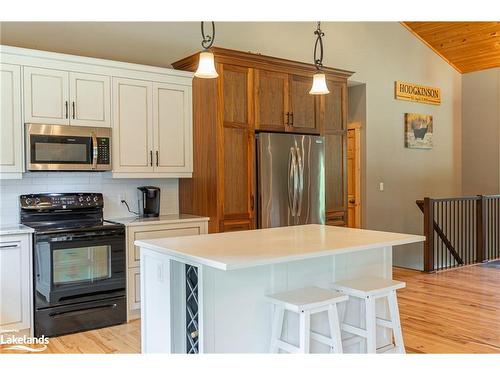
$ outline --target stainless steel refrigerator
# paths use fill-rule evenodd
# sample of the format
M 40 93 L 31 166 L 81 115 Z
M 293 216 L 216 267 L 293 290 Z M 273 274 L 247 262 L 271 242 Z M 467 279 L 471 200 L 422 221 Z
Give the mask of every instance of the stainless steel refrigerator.
M 259 133 L 256 138 L 257 174 L 256 178 L 258 202 L 257 207 L 257 227 L 266 228 L 314 223 L 325 224 L 325 184 L 324 161 L 324 138 L 320 136 L 300 135 L 276 133 Z

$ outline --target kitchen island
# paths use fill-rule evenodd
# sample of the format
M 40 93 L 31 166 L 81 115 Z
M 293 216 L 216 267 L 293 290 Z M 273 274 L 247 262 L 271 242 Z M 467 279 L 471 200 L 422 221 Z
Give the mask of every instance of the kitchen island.
M 265 295 L 312 285 L 328 288 L 333 281 L 370 276 L 392 278 L 392 246 L 425 241 L 423 236 L 310 224 L 307 225 L 193 236 L 134 241 L 141 250 L 141 344 L 143 353 L 260 353 L 268 351 L 270 338 L 273 308 L 266 300 Z M 286 315 L 283 338 L 294 345 L 298 339 L 298 316 Z M 364 305 L 351 298 L 345 320 L 351 324 L 360 325 Z M 344 352 L 359 352 L 364 348 L 362 340 L 345 336 L 344 341 Z M 325 317 L 320 313 L 313 316 L 311 326 L 314 331 L 329 334 Z M 383 347 L 391 344 L 389 332 L 381 328 L 377 338 L 377 347 Z M 328 352 L 328 348 L 320 343 L 311 342 L 311 352 Z M 386 313 L 387 307 L 380 301 L 376 311 L 383 317 Z

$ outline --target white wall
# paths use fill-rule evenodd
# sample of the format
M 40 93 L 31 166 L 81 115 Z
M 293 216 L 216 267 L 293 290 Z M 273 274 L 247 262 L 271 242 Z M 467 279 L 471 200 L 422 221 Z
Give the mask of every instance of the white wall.
M 105 173 L 77 172 L 35 172 L 33 173 L 25 173 L 22 180 L 0 180 L 0 225 L 15 223 L 19 222 L 19 195 L 32 193 L 55 192 L 102 192 L 104 197 L 104 210 L 105 218 L 112 218 L 132 216 L 127 210 L 125 205 L 119 203 L 120 196 L 124 197 L 133 211 L 137 211 L 137 187 L 147 185 L 159 186 L 161 190 L 161 214 L 178 213 L 178 179 L 113 179 Z
M 380 230 L 415 233 L 422 233 L 422 216 L 415 204 L 415 200 L 428 196 L 451 196 L 461 194 L 461 75 L 397 22 L 322 22 L 322 28 L 326 32 L 324 65 L 356 71 L 352 79 L 366 85 L 366 174 L 365 227 Z M 200 49 L 199 22 L 132 23 L 2 23 L 1 43 L 155 65 L 165 66 Z M 215 44 L 222 47 L 254 52 L 312 63 L 315 22 L 260 22 L 218 22 Z M 434 148 L 430 150 L 412 150 L 404 148 L 403 121 L 405 111 L 434 115 Z M 442 88 L 442 105 L 436 106 L 394 100 L 394 80 L 402 80 Z M 422 268 L 422 246 L 417 244 L 397 249 L 394 254 L 395 263 L 402 266 Z M 378 192 L 378 182 L 385 182 L 385 192 Z
M 463 153 L 463 180 L 462 185 L 463 193 L 467 195 L 486 194 L 500 194 L 500 68 L 463 74 L 463 91 L 462 95 L 463 111 L 463 137 L 462 141 Z

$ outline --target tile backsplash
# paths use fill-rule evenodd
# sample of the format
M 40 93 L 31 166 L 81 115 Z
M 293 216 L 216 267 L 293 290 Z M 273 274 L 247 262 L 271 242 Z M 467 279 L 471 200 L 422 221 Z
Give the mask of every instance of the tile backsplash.
M 109 173 L 76 172 L 33 172 L 23 174 L 23 180 L 0 180 L 0 226 L 19 222 L 19 195 L 33 193 L 62 192 L 101 192 L 104 197 L 104 212 L 105 218 L 133 216 L 128 211 L 125 205 L 120 203 L 120 198 L 125 199 L 133 211 L 137 211 L 137 187 L 147 185 L 158 186 L 161 190 L 161 214 L 178 213 L 178 179 L 113 179 Z

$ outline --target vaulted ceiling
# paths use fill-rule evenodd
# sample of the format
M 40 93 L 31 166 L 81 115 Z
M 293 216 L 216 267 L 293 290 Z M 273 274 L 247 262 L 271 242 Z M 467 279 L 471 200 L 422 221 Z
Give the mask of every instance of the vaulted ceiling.
M 500 67 L 500 22 L 401 22 L 407 28 L 438 54 L 457 70 L 462 73 L 465 73 L 492 68 Z

